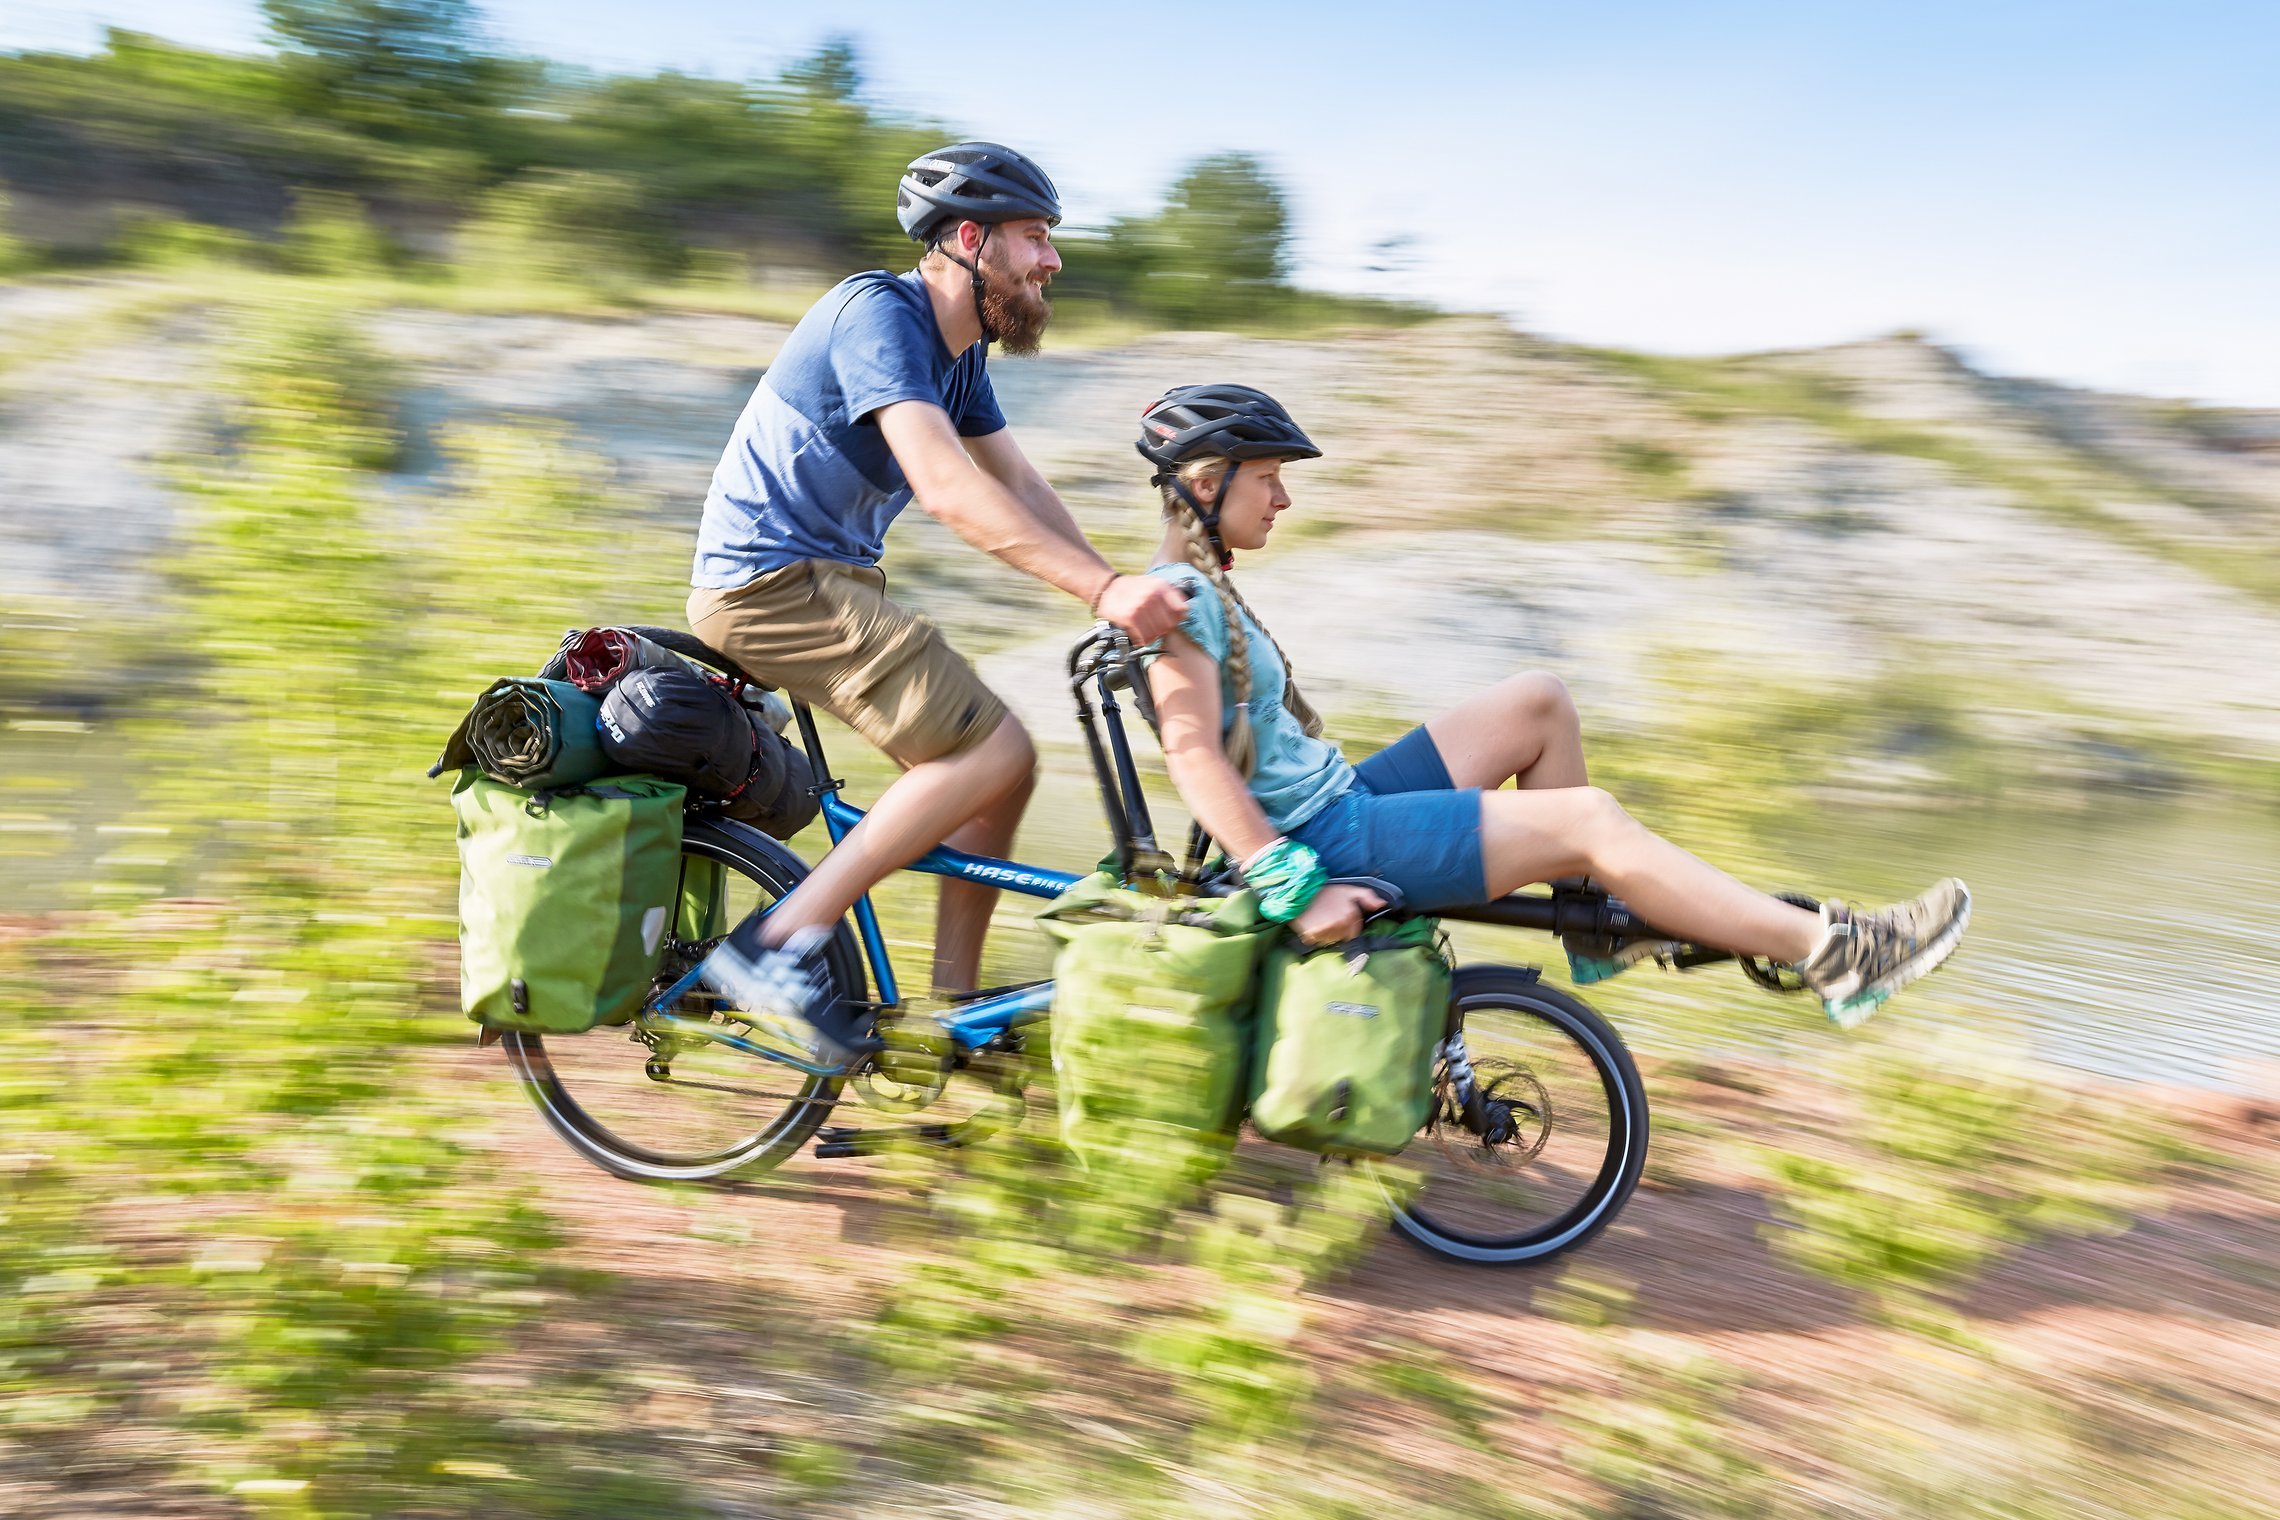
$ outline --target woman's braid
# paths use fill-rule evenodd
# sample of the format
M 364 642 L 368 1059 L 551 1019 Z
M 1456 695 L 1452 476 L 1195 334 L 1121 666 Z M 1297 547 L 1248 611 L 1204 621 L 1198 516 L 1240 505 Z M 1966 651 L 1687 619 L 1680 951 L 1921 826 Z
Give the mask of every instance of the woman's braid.
M 1247 616 L 1267 637 L 1286 670 L 1283 705 L 1309 736 L 1321 737 L 1323 719 L 1298 690 L 1287 654 L 1249 607 L 1227 573 L 1202 519 L 1170 484 L 1162 487 L 1166 514 L 1181 526 L 1187 562 L 1205 576 L 1219 597 L 1228 634 L 1228 651 L 1224 664 L 1236 709 L 1224 739 L 1225 755 L 1247 780 L 1257 765 L 1256 739 L 1250 719 L 1252 672 L 1241 618 Z M 1227 460 L 1197 461 L 1180 472 L 1191 491 L 1204 479 L 1217 475 L 1225 486 Z

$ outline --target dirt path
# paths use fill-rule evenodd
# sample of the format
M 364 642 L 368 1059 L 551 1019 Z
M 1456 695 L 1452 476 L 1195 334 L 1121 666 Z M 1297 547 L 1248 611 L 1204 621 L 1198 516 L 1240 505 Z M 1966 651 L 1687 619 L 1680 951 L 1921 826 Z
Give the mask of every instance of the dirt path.
M 1615 1229 L 1559 1270 L 1491 1271 L 1439 1262 L 1387 1233 L 1345 1274 L 1307 1297 L 1310 1326 L 1297 1350 L 1313 1369 L 1324 1443 L 1348 1443 L 1395 1471 L 1457 1461 L 1472 1475 L 1578 1501 L 1592 1491 L 1577 1475 L 1575 1411 L 1639 1393 L 1635 1357 L 1673 1364 L 1706 1356 L 1737 1381 L 1749 1449 L 1772 1463 L 1791 1455 L 1790 1482 L 1820 1496 L 1815 1513 L 1879 1513 L 1860 1496 L 1892 1476 L 1827 1460 L 1850 1421 L 1899 1422 L 1989 1445 L 1995 1460 L 2023 1460 L 2017 1434 L 1975 1402 L 1990 1385 L 2090 1421 L 2128 1422 L 2164 1443 L 2217 1441 L 2231 1456 L 2221 1482 L 2245 1498 L 2280 1482 L 2280 1441 L 2272 1434 L 2280 1365 L 2280 1206 L 2268 1185 L 2275 1134 L 2228 1109 L 2198 1131 L 2215 1161 L 2119 1233 L 2045 1240 L 2007 1257 L 1971 1291 L 1948 1344 L 1881 1325 L 1860 1302 L 1775 1253 L 1767 1238 L 1776 1225 L 1761 1181 L 1729 1166 L 1683 1166 L 1640 1192 Z M 886 1164 L 795 1161 L 777 1174 L 734 1189 L 666 1191 L 620 1183 L 572 1159 L 519 1103 L 499 1065 L 487 1062 L 459 1074 L 494 1088 L 501 1106 L 496 1141 L 573 1231 L 572 1256 L 626 1277 L 620 1300 L 672 1308 L 588 1329 L 605 1348 L 633 1334 L 669 1395 L 631 1417 L 651 1432 L 695 1426 L 764 1451 L 860 1427 L 865 1408 L 827 1370 L 865 1344 L 880 1297 L 931 1224 L 909 1182 Z M 706 1503 L 728 1515 L 999 1514 L 986 1482 L 937 1492 L 876 1477 L 859 1506 L 792 1494 L 760 1467 L 713 1451 L 703 1467 Z M 1035 1416 L 1070 1422 L 1055 1439 L 1097 1444 L 1109 1429 L 1084 1390 L 1127 1377 L 1106 1353 L 1128 1326 L 1109 1320 L 1098 1343 L 1050 1347 L 1040 1374 L 1061 1387 Z M 1776 1092 L 1760 1098 L 1664 1074 L 1657 1102 L 1737 1136 L 1777 1140 L 1797 1133 Z M 1453 1369 L 1487 1444 L 1468 1445 L 1419 1408 L 1387 1399 L 1375 1368 L 1390 1364 Z M 1575 1275 L 1617 1288 L 1611 1325 L 1578 1316 Z

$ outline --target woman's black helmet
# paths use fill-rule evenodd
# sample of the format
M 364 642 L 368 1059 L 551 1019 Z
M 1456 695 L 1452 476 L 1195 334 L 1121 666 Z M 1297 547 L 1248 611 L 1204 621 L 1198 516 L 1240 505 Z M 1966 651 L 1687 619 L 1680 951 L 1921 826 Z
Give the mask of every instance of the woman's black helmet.
M 1283 406 L 1261 390 L 1236 384 L 1210 384 L 1176 387 L 1144 410 L 1137 450 L 1163 473 L 1174 472 L 1180 465 L 1199 457 L 1225 458 L 1239 461 L 1265 457 L 1318 458 L 1322 452 L 1304 433 Z
M 1025 156 L 1001 145 L 984 142 L 963 142 L 944 147 L 912 161 L 899 183 L 897 206 L 899 223 L 913 240 L 928 245 L 955 221 L 972 221 L 986 225 L 1039 216 L 1057 225 L 1062 217 L 1056 189 L 1040 168 Z

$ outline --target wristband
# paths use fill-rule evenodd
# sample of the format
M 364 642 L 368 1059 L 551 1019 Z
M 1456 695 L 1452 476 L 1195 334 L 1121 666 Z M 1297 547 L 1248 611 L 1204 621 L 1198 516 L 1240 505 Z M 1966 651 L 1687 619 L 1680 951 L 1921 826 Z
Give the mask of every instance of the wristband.
M 1281 837 L 1251 856 L 1242 866 L 1242 877 L 1258 896 L 1261 915 L 1272 922 L 1286 922 L 1298 916 L 1327 883 L 1327 875 L 1314 851 L 1302 843 Z
M 1122 578 L 1122 573 L 1112 571 L 1108 579 L 1101 584 L 1088 603 L 1088 611 L 1097 618 L 1099 614 L 1099 604 L 1115 581 Z

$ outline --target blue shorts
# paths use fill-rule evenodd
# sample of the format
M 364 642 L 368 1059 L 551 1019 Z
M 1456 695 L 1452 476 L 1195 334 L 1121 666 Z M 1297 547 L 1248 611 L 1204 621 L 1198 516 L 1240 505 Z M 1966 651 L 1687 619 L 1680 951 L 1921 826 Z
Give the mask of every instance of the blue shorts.
M 1479 788 L 1456 789 L 1434 741 L 1420 726 L 1356 767 L 1355 781 L 1349 789 L 1295 829 L 1290 836 L 1314 849 L 1330 877 L 1382 883 L 1401 907 L 1426 911 L 1481 903 L 1487 895 L 1481 839 L 1482 803 Z

